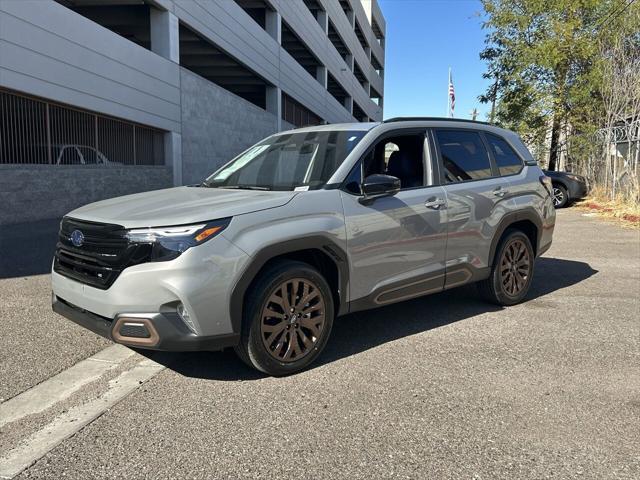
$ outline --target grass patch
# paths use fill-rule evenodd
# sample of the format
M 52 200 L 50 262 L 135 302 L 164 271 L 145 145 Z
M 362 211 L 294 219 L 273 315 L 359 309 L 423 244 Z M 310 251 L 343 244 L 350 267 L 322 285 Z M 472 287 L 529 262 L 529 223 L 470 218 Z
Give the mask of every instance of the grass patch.
M 607 195 L 603 189 L 596 187 L 587 198 L 575 205 L 581 209 L 593 211 L 603 218 L 607 218 L 618 221 L 624 225 L 636 228 L 640 228 L 640 204 L 636 201 L 628 199 L 621 199 L 611 200 L 609 195 Z

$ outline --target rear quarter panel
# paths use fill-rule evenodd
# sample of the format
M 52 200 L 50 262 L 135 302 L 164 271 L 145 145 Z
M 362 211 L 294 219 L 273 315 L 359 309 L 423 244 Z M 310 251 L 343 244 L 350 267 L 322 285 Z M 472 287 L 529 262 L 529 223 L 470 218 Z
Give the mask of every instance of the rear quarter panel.
M 493 193 L 497 187 L 507 188 L 507 184 L 502 177 L 470 182 L 449 184 L 445 186 L 447 197 L 448 232 L 447 247 L 447 268 L 448 276 L 447 287 L 451 287 L 456 282 L 454 277 L 449 278 L 449 273 L 454 272 L 462 268 L 471 268 L 471 272 L 479 273 L 490 266 L 491 259 L 490 255 L 492 243 L 504 218 L 517 210 L 513 200 L 509 195 L 498 199 Z
M 556 214 L 552 199 L 549 193 L 539 180 L 545 174 L 538 165 L 525 165 L 520 174 L 510 177 L 511 183 L 511 192 L 517 209 L 523 211 L 528 208 L 533 209 L 542 221 L 542 232 L 540 232 L 540 242 L 538 246 L 538 252 L 547 250 L 551 244 L 555 222 Z M 530 164 L 536 161 L 521 139 L 515 132 L 504 130 L 505 138 L 517 151 L 524 160 Z
M 539 234 L 540 239 L 538 247 L 539 252 L 547 249 L 551 244 L 555 221 L 556 214 L 551 197 L 540 181 L 540 177 L 544 174 L 538 166 L 526 166 L 519 174 L 509 177 L 510 181 L 510 194 L 516 210 L 521 212 L 532 209 L 542 222 L 542 230 Z

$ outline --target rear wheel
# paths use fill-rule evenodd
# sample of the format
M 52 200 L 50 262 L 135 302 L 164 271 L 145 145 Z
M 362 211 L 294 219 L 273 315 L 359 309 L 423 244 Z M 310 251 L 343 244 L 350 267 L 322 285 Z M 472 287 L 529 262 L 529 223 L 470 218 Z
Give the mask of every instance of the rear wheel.
M 517 304 L 523 300 L 527 294 L 531 284 L 533 275 L 535 255 L 529 239 L 524 233 L 518 230 L 508 230 L 499 245 L 489 278 L 478 283 L 478 288 L 483 297 L 492 303 L 505 306 Z
M 559 184 L 553 184 L 553 200 L 555 208 L 562 208 L 568 205 L 569 201 L 568 191 L 565 187 Z
M 316 359 L 326 344 L 332 327 L 334 311 L 331 291 L 326 281 L 318 271 L 305 263 L 293 261 L 284 261 L 276 264 L 260 274 L 249 292 L 250 296 L 246 304 L 241 342 L 236 348 L 236 352 L 245 363 L 267 374 L 278 376 L 294 373 L 304 368 Z

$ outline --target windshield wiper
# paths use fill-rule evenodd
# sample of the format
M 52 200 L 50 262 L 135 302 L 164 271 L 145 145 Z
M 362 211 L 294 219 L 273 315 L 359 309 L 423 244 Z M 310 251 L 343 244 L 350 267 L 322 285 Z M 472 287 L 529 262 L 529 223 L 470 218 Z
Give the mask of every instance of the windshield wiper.
M 244 185 L 240 184 L 242 185 L 222 185 L 215 188 L 232 189 L 245 189 L 249 190 L 270 191 L 271 189 L 272 188 L 262 186 L 248 185 Z
M 238 185 L 217 185 L 211 184 L 205 181 L 204 181 L 199 185 L 196 186 L 208 188 L 232 189 L 242 189 L 253 190 L 266 191 L 270 191 L 272 188 L 264 186 L 246 185 L 242 184 Z

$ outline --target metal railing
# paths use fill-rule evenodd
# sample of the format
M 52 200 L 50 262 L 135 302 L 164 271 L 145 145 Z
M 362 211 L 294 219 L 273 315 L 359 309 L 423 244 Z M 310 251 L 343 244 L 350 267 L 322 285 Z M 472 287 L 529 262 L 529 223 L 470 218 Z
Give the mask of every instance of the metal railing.
M 26 96 L 5 90 L 0 90 L 0 164 L 61 165 L 101 165 L 105 166 L 134 165 L 164 165 L 163 132 L 156 129 Z

